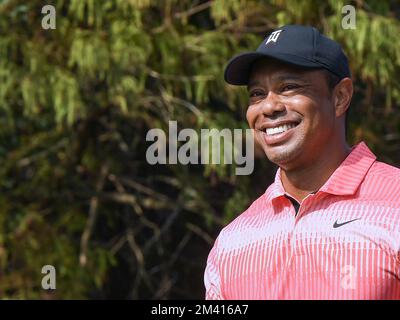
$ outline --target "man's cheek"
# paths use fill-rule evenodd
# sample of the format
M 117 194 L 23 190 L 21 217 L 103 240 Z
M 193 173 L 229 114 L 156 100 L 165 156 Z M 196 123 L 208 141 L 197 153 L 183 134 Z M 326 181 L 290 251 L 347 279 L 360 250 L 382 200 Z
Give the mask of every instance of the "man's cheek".
M 255 129 L 256 113 L 255 115 L 254 111 L 247 111 L 246 116 L 246 118 L 250 128 L 253 129 Z
M 254 130 L 253 133 L 255 144 L 256 144 L 260 147 L 262 148 L 264 139 L 263 133 L 259 131 Z
M 253 128 L 252 121 L 251 113 L 248 109 L 246 113 L 246 118 L 250 128 Z

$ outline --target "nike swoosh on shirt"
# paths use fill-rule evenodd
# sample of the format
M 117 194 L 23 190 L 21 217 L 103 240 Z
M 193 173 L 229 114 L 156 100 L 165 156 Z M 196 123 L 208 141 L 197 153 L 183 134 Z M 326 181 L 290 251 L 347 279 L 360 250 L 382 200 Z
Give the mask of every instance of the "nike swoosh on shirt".
M 337 228 L 342 226 L 344 225 L 360 219 L 361 218 L 356 218 L 358 219 L 355 219 L 341 223 L 338 223 L 336 220 L 333 226 L 333 228 Z

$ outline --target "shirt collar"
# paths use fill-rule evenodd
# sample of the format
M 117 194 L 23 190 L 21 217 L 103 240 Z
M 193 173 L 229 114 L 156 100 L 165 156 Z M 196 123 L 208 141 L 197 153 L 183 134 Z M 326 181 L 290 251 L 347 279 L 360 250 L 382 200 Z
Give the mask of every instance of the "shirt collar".
M 376 157 L 363 141 L 352 147 L 353 148 L 350 153 L 319 190 L 319 191 L 337 195 L 351 195 L 355 193 L 370 168 L 375 161 Z M 267 201 L 286 195 L 280 176 L 281 170 L 279 167 L 275 176 L 275 182 L 266 190 Z

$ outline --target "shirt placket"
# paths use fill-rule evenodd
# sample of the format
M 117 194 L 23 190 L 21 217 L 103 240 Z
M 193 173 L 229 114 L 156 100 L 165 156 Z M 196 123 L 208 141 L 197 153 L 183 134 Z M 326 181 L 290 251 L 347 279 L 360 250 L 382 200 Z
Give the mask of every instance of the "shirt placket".
M 294 207 L 292 203 L 290 203 L 294 213 L 292 217 L 293 217 L 293 226 L 288 235 L 288 244 L 289 248 L 288 257 L 286 261 L 286 266 L 285 266 L 282 274 L 283 278 L 281 282 L 281 297 L 285 292 L 285 279 L 290 281 L 289 279 L 294 276 L 293 270 L 296 254 L 297 247 L 296 240 L 296 235 L 299 230 L 298 224 L 301 218 L 306 214 L 310 207 L 310 202 L 312 198 L 316 196 L 316 194 L 308 194 L 303 200 L 299 207 L 298 211 L 296 212 Z

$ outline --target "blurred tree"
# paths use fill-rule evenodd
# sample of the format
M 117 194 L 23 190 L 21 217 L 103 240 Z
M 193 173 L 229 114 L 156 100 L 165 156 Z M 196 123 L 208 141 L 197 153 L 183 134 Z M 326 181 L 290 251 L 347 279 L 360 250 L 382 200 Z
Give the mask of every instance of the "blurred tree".
M 149 144 L 144 138 L 150 128 L 162 128 L 167 131 L 169 120 L 177 120 L 179 128 L 246 128 L 245 113 L 247 101 L 246 91 L 226 85 L 222 77 L 224 65 L 236 53 L 254 49 L 270 30 L 285 23 L 311 24 L 341 42 L 349 56 L 357 90 L 350 111 L 350 144 L 365 139 L 382 160 L 398 165 L 400 161 L 400 120 L 399 114 L 400 78 L 399 5 L 397 1 L 353 1 L 357 14 L 356 30 L 346 30 L 341 27 L 343 1 L 273 0 L 268 1 L 108 0 L 38 1 L 0 0 L 0 189 L 0 296 L 4 298 L 203 298 L 203 273 L 208 252 L 219 230 L 258 197 L 272 181 L 276 169 L 260 153 L 252 176 L 234 176 L 234 166 L 222 165 L 148 165 L 144 156 Z M 41 267 L 48 263 L 57 268 L 57 289 L 51 293 L 41 289 Z M 57 14 L 55 31 L 41 29 L 41 8 L 46 4 L 54 4 Z

